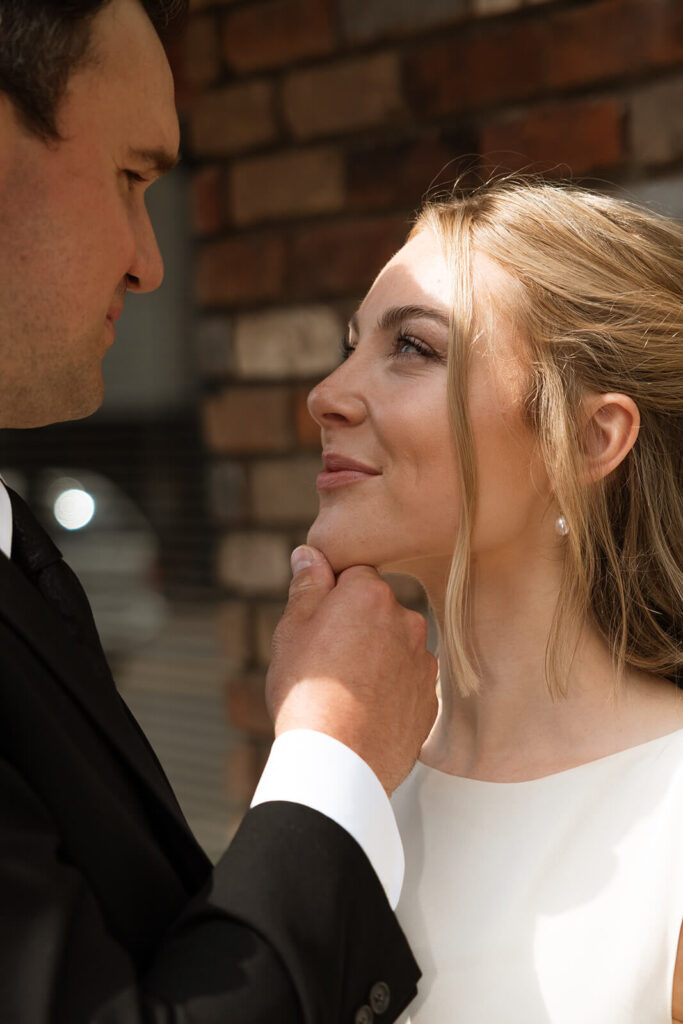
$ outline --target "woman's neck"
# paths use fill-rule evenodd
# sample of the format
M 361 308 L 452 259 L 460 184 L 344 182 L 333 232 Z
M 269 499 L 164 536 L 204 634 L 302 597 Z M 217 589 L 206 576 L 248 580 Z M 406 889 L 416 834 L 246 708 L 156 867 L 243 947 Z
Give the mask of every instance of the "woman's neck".
M 429 765 L 454 774 L 497 781 L 541 777 L 650 739 L 683 725 L 683 704 L 671 684 L 628 670 L 620 686 L 607 644 L 593 627 L 584 624 L 567 677 L 556 681 L 567 693 L 567 697 L 552 698 L 546 680 L 546 649 L 561 583 L 561 565 L 549 558 L 526 559 L 518 566 L 510 556 L 506 563 L 499 557 L 495 566 L 474 566 L 472 584 L 472 647 L 478 660 L 481 680 L 479 692 L 464 698 L 454 680 L 448 678 L 442 658 L 440 714 L 420 757 Z M 445 591 L 428 593 L 442 636 Z

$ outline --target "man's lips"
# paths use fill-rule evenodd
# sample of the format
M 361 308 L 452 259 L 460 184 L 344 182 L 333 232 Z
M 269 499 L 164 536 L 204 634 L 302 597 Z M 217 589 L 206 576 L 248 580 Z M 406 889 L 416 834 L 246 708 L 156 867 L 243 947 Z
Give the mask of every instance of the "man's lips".
M 323 455 L 323 470 L 317 477 L 316 486 L 319 491 L 325 491 L 370 479 L 370 478 L 381 475 L 380 471 L 353 459 L 333 453 Z
M 113 324 L 119 319 L 122 314 L 123 310 L 122 305 L 117 307 L 113 307 L 107 312 L 106 320 Z
M 123 311 L 123 305 L 120 306 L 112 307 L 108 312 L 106 316 L 105 323 L 111 335 L 111 341 L 113 342 L 115 335 L 115 326 L 116 322 L 120 317 Z

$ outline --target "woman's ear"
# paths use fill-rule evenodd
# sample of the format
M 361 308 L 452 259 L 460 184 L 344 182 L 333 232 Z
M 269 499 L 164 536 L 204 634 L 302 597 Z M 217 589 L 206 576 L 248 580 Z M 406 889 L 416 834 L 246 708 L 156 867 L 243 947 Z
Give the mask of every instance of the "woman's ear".
M 584 447 L 587 481 L 596 482 L 608 476 L 624 459 L 636 442 L 640 425 L 640 415 L 637 405 L 630 397 L 619 393 L 608 393 L 589 397 L 584 403 Z

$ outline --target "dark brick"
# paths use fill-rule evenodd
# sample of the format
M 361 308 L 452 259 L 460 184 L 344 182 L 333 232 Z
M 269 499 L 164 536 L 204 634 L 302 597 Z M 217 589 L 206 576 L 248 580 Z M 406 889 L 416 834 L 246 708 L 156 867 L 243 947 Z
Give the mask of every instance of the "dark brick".
M 640 72 L 649 68 L 666 66 L 683 60 L 683 4 L 669 0 L 607 0 L 581 8 L 556 13 L 549 22 L 547 57 L 548 81 L 552 86 L 564 87 L 599 81 Z
M 185 33 L 185 75 L 191 86 L 203 88 L 212 84 L 220 75 L 220 59 L 216 18 L 212 15 L 191 18 Z
M 294 236 L 288 262 L 288 288 L 299 296 L 357 294 L 366 291 L 384 264 L 403 245 L 409 229 L 408 217 L 393 216 L 361 221 L 355 220 L 319 225 L 301 230 Z
M 541 19 L 528 22 L 477 24 L 446 39 L 417 49 L 407 61 L 406 86 L 418 115 L 442 115 L 527 97 L 545 86 L 545 47 L 547 43 L 547 29 Z
M 222 49 L 225 60 L 232 69 L 241 72 L 284 66 L 304 57 L 319 56 L 330 52 L 334 46 L 334 32 L 329 0 L 270 0 L 239 8 L 223 17 Z
M 233 217 L 236 223 L 247 224 L 263 220 L 273 220 L 339 210 L 343 206 L 345 195 L 341 154 L 334 147 L 325 147 L 280 151 L 273 155 L 251 158 L 237 163 L 233 166 L 231 178 L 231 204 Z
M 490 165 L 497 168 L 520 169 L 531 164 L 540 165 L 540 170 L 549 170 L 556 164 L 557 173 L 564 175 L 568 173 L 579 174 L 615 166 L 624 158 L 622 131 L 623 109 L 618 100 L 606 99 L 544 106 L 513 117 L 509 117 L 486 124 L 482 130 L 482 153 Z
M 339 6 L 343 30 L 346 37 L 356 42 L 364 42 L 383 36 L 389 36 L 418 31 L 456 21 L 468 13 L 469 0 L 340 0 Z
M 347 183 L 349 207 L 358 210 L 397 207 L 412 209 L 419 206 L 427 191 L 454 179 L 462 166 L 462 157 L 469 159 L 479 146 L 475 133 L 462 130 L 456 139 L 427 139 L 389 144 L 371 144 L 352 150 L 347 157 Z
M 224 219 L 223 212 L 223 203 L 225 188 L 222 170 L 217 167 L 209 165 L 203 167 L 194 173 L 192 180 L 191 192 L 192 206 L 192 219 L 194 231 L 199 235 L 215 233 L 223 226 Z
M 205 244 L 201 249 L 198 257 L 196 287 L 198 300 L 201 304 L 230 306 L 279 296 L 282 292 L 285 273 L 285 253 L 284 244 L 280 236 L 270 235 L 254 237 L 229 239 Z
M 277 131 L 273 103 L 273 90 L 269 81 L 252 80 L 201 93 L 189 112 L 187 134 L 193 154 L 200 157 L 221 157 L 248 150 L 276 139 Z
M 286 120 L 296 138 L 306 139 L 394 123 L 403 117 L 405 105 L 402 91 L 400 63 L 397 54 L 384 52 L 293 72 L 286 78 L 283 89 L 283 103 Z
M 294 415 L 296 440 L 301 447 L 317 450 L 321 449 L 321 442 L 320 427 L 310 415 L 307 405 L 307 397 L 311 387 L 296 388 L 294 399 Z
M 285 387 L 229 387 L 205 399 L 202 408 L 205 442 L 211 451 L 222 454 L 248 454 L 288 450 L 291 440 L 291 396 Z

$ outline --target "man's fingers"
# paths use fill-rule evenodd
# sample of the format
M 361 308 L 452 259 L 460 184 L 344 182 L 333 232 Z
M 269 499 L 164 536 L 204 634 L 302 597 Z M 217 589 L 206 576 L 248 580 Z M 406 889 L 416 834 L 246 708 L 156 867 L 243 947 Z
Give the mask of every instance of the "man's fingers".
M 291 557 L 293 576 L 289 591 L 288 613 L 306 616 L 312 614 L 324 598 L 335 587 L 335 577 L 331 567 L 322 553 L 317 549 L 303 544 L 294 550 Z

